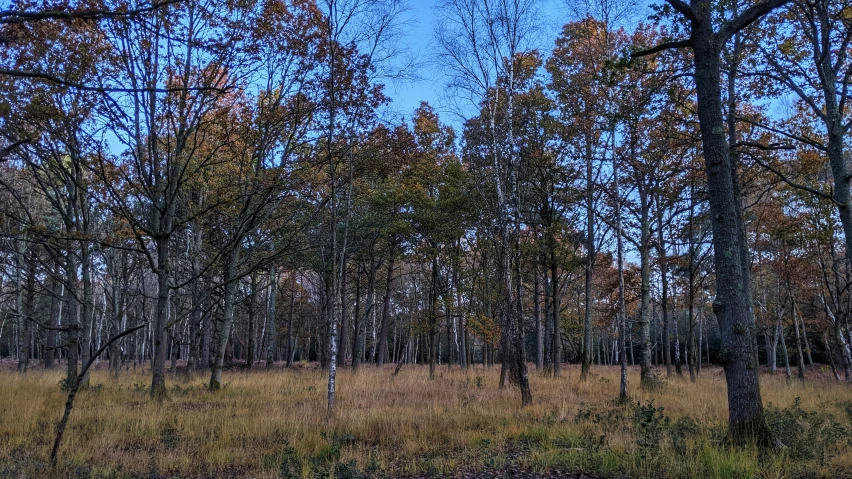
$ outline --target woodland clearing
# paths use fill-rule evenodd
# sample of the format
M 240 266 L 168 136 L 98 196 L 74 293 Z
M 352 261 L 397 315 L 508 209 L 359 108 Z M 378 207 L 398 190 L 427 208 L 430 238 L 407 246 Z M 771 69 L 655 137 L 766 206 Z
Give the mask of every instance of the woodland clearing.
M 579 381 L 579 367 L 567 366 L 558 378 L 531 373 L 534 402 L 518 411 L 515 390 L 498 388 L 500 367 L 440 368 L 432 381 L 427 367 L 407 365 L 394 377 L 392 367 L 340 371 L 337 418 L 328 423 L 323 399 L 326 376 L 320 369 L 299 363 L 296 368 L 226 372 L 223 390 L 209 393 L 204 375 L 177 374 L 169 377 L 169 398 L 161 404 L 148 397 L 148 370 L 124 371 L 117 377 L 104 370 L 93 370 L 90 388 L 79 394 L 56 469 L 49 468 L 47 457 L 65 397 L 58 386 L 62 371 L 33 370 L 24 375 L 2 371 L 4 388 L 0 389 L 0 477 L 307 477 L 505 477 L 552 477 L 547 475 L 585 473 L 594 477 L 737 478 L 852 477 L 852 389 L 814 371 L 804 382 L 786 382 L 783 375 L 762 375 L 761 385 L 769 423 L 783 446 L 761 461 L 755 449 L 733 450 L 724 445 L 727 413 L 724 377 L 720 369 L 704 369 L 693 384 L 687 377 L 671 377 L 656 391 L 639 390 L 638 369 L 630 371 L 630 403 L 617 403 L 619 369 L 596 366 L 588 382 Z

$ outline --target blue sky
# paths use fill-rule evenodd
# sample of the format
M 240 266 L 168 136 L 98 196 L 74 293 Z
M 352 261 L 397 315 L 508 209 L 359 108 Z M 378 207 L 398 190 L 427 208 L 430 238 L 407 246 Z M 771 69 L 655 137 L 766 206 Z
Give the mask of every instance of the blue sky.
M 425 101 L 438 110 L 444 122 L 457 125 L 460 119 L 451 108 L 446 98 L 453 93 L 447 90 L 447 76 L 439 65 L 430 64 L 430 60 L 436 51 L 437 47 L 434 41 L 434 10 L 440 0 L 409 0 L 410 11 L 406 14 L 408 21 L 404 29 L 404 42 L 419 61 L 425 64 L 417 72 L 419 79 L 414 81 L 387 81 L 386 92 L 392 99 L 391 105 L 384 117 L 398 119 L 401 115 L 408 119 L 421 101 Z M 545 51 L 550 49 L 561 27 L 569 18 L 563 0 L 543 0 L 540 49 Z
M 426 101 L 439 111 L 442 121 L 456 127 L 461 124 L 461 119 L 448 100 L 448 96 L 453 94 L 447 90 L 447 75 L 438 65 L 430 65 L 429 60 L 434 54 L 437 47 L 434 41 L 434 10 L 440 0 L 409 0 L 410 10 L 405 17 L 407 21 L 403 30 L 403 37 L 399 40 L 405 43 L 418 60 L 424 63 L 423 67 L 418 69 L 419 80 L 413 81 L 394 81 L 386 82 L 386 93 L 392 100 L 391 105 L 382 115 L 386 121 L 398 121 L 400 117 L 410 118 L 412 113 L 419 105 L 421 101 Z M 584 4 L 584 0 L 541 0 L 541 19 L 537 45 L 538 49 L 547 55 L 563 25 L 577 15 L 572 13 L 578 8 L 570 8 L 568 1 L 577 6 Z M 632 9 L 632 21 L 645 20 L 650 11 L 644 6 L 656 0 L 635 0 L 638 5 Z

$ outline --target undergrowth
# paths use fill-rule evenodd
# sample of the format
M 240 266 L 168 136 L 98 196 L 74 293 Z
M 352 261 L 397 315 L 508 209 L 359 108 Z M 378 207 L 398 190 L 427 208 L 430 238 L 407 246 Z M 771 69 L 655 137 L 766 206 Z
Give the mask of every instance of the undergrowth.
M 56 470 L 47 466 L 50 443 L 64 403 L 59 371 L 35 371 L 22 375 L 1 372 L 0 407 L 0 477 L 147 478 L 206 478 L 217 477 L 362 479 L 392 477 L 435 477 L 488 470 L 497 478 L 516 470 L 553 474 L 575 472 L 602 478 L 791 479 L 852 477 L 852 387 L 822 380 L 787 384 L 782 378 L 763 376 L 761 380 L 768 423 L 780 446 L 766 455 L 753 448 L 731 449 L 725 442 L 727 408 L 723 377 L 718 370 L 703 371 L 697 382 L 673 377 L 651 391 L 630 387 L 631 401 L 617 402 L 617 369 L 598 368 L 590 381 L 580 383 L 578 371 L 568 367 L 558 379 L 531 374 L 534 404 L 521 410 L 516 391 L 498 388 L 499 369 L 439 370 L 436 380 L 428 380 L 428 369 L 407 365 L 397 377 L 388 369 L 362 368 L 361 372 L 340 371 L 338 387 L 338 416 L 331 422 L 326 417 L 323 372 L 310 369 L 228 373 L 229 386 L 216 393 L 206 391 L 206 377 L 179 375 L 169 383 L 169 399 L 163 403 L 150 401 L 144 373 L 123 373 L 117 377 L 102 371 L 92 372 L 92 387 L 80 393 L 68 427 Z M 631 371 L 631 386 L 637 385 L 639 375 Z

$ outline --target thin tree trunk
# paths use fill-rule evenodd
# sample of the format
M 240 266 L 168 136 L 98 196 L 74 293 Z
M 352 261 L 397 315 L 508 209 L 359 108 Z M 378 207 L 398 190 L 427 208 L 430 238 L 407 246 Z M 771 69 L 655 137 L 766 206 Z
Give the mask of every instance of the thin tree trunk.
M 544 368 L 544 334 L 541 316 L 541 307 L 540 276 L 538 268 L 538 264 L 536 264 L 533 272 L 534 276 L 533 298 L 534 304 L 534 317 L 536 336 L 536 369 L 540 371 Z
M 551 251 L 550 271 L 551 275 L 551 285 L 553 296 L 552 304 L 553 324 L 552 347 L 551 345 L 553 360 L 553 373 L 556 378 L 560 375 L 562 356 L 561 323 L 560 319 L 561 313 L 559 275 L 558 266 L 555 253 L 555 246 Z
M 615 199 L 616 226 L 615 230 L 617 251 L 618 285 L 618 315 L 617 319 L 618 337 L 618 356 L 620 367 L 619 399 L 624 402 L 628 396 L 628 382 L 626 348 L 626 314 L 625 295 L 623 239 L 621 209 L 621 198 L 619 182 L 619 163 L 617 155 L 614 150 L 612 156 Z M 613 147 L 615 142 L 615 136 L 613 131 Z
M 237 278 L 239 259 L 239 250 L 236 244 L 228 255 L 227 260 L 224 292 L 224 298 L 222 320 L 219 330 L 218 341 L 216 345 L 215 353 L 209 386 L 209 390 L 214 391 L 220 390 L 222 386 L 222 374 L 227 346 L 230 338 L 234 317 L 235 302 L 238 288 L 238 282 Z
M 586 165 L 586 246 L 585 277 L 585 306 L 583 328 L 583 349 L 581 369 L 581 380 L 586 381 L 589 375 L 593 351 L 592 337 L 593 271 L 595 259 L 595 239 L 593 194 L 594 190 L 592 157 L 590 149 L 589 139 L 587 138 L 587 148 L 585 161 Z M 553 289 L 555 295 L 557 289 L 555 284 Z
M 58 261 L 54 273 L 50 278 L 49 288 L 52 293 L 50 300 L 50 306 L 48 315 L 48 329 L 46 332 L 46 339 L 45 350 L 43 356 L 44 365 L 45 369 L 51 369 L 55 367 L 56 349 L 56 329 L 61 323 L 60 314 L 62 302 L 63 286 L 59 278 L 61 272 Z
M 388 354 L 387 338 L 389 322 L 390 308 L 390 300 L 393 290 L 393 278 L 395 262 L 395 255 L 392 247 L 387 269 L 387 286 L 386 293 L 384 297 L 381 321 L 378 342 L 378 355 L 376 359 L 377 366 L 382 367 L 387 360 Z
M 69 391 L 77 388 L 78 370 L 78 353 L 80 329 L 78 312 L 77 287 L 77 263 L 75 254 L 69 251 L 66 257 L 66 280 L 64 304 L 66 323 L 64 327 L 67 332 L 67 364 L 64 388 Z

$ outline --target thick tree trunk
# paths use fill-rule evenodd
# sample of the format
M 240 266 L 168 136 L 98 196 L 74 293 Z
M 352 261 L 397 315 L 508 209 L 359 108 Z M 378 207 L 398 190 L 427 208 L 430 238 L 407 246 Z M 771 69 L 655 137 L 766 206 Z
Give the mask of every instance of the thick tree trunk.
M 717 295 L 713 305 L 719 324 L 721 339 L 720 360 L 724 368 L 728 392 L 729 418 L 729 438 L 736 443 L 753 440 L 764 446 L 772 443 L 772 437 L 764 417 L 754 345 L 754 323 L 750 302 L 750 278 L 743 255 L 748 249 L 744 243 L 741 206 L 732 171 L 729 146 L 725 136 L 720 85 L 720 56 L 722 46 L 714 30 L 709 0 L 695 3 L 697 19 L 692 22 L 691 43 L 694 55 L 694 76 L 697 94 L 697 105 L 706 171 L 713 240 Z
M 166 330 L 169 319 L 170 270 L 169 243 L 169 237 L 156 238 L 157 254 L 157 271 L 158 287 L 153 336 L 153 351 L 151 397 L 157 400 L 165 399 L 167 395 L 165 383 L 165 364 L 167 356 L 167 341 Z
M 844 234 L 847 263 L 852 253 L 852 193 L 849 186 L 851 178 L 849 164 L 844 153 L 846 142 L 846 135 L 848 128 L 848 122 L 843 119 L 838 101 L 837 85 L 839 76 L 846 74 L 838 72 L 833 63 L 833 55 L 825 51 L 818 55 L 819 61 L 817 68 L 820 72 L 821 85 L 825 101 L 824 120 L 827 135 L 826 150 L 835 186 L 832 190 L 834 202 L 837 208 Z M 819 11 L 820 35 L 825 36 L 831 22 L 827 17 L 827 9 L 823 6 Z M 830 40 L 826 39 L 826 46 Z
M 81 265 L 83 292 L 83 300 L 81 306 L 81 325 L 82 329 L 81 336 L 81 363 L 86 364 L 91 356 L 92 352 L 92 339 L 94 318 L 93 303 L 93 290 L 91 272 L 92 267 L 91 260 L 91 251 L 90 247 L 87 243 L 81 242 Z M 81 388 L 87 388 L 89 384 L 89 371 L 86 371 L 79 386 Z

